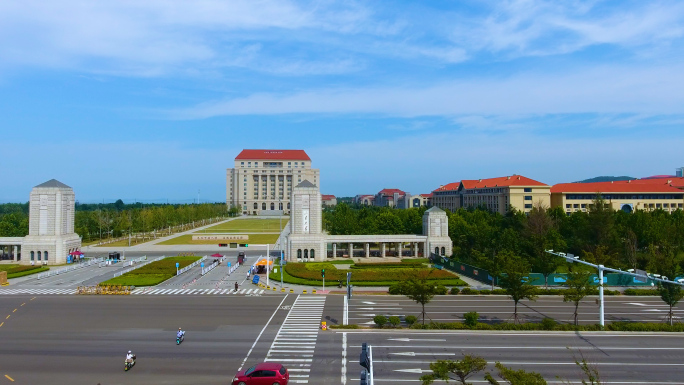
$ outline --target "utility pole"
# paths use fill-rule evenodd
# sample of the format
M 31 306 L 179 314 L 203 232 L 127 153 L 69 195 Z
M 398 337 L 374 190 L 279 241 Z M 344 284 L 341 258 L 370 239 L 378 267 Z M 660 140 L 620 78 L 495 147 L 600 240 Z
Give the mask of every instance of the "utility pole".
M 267 282 L 267 286 L 269 286 L 269 269 L 270 255 L 269 244 L 267 244 L 267 259 L 266 268 Z
M 199 205 L 200 199 L 200 191 L 198 188 L 197 200 L 197 204 Z

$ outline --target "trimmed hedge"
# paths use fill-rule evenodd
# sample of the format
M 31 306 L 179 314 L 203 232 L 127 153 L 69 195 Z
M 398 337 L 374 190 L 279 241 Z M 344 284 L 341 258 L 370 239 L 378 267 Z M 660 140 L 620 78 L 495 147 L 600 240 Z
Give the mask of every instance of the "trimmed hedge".
M 358 329 L 360 328 L 359 325 L 355 324 L 351 324 L 347 325 L 330 325 L 330 328 L 333 329 Z
M 599 324 L 583 325 L 559 324 L 547 321 L 539 323 L 524 323 L 520 324 L 506 323 L 498 323 L 492 324 L 478 323 L 472 328 L 460 322 L 446 323 L 413 324 L 411 329 L 448 330 L 518 330 L 520 331 L 533 330 L 564 331 L 598 331 L 602 330 L 611 331 L 644 332 L 684 332 L 684 324 L 678 323 L 671 326 L 665 323 L 646 323 L 614 322 L 606 325 L 603 330 Z
M 466 287 L 462 289 L 454 288 L 451 289 L 451 294 L 472 295 L 508 295 L 504 289 L 498 289 L 490 290 L 486 289 L 482 290 L 478 290 Z M 536 295 L 555 295 L 562 296 L 565 289 L 545 289 L 537 288 Z M 616 290 L 612 290 L 604 289 L 604 295 L 621 295 L 620 291 Z M 594 288 L 588 295 L 598 295 L 599 293 L 598 288 Z
M 624 292 L 625 295 L 636 296 L 658 296 L 660 295 L 658 291 L 654 289 L 633 289 L 629 288 L 631 289 L 626 289 Z

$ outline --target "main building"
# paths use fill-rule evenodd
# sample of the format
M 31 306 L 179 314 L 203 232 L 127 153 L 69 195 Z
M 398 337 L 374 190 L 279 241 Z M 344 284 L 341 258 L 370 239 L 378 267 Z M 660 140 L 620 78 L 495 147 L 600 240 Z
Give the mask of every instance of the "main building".
M 320 185 L 319 170 L 311 168 L 311 160 L 304 150 L 267 150 L 245 149 L 235 158 L 234 167 L 227 169 L 227 190 L 226 204 L 231 207 L 240 207 L 243 214 L 248 215 L 261 215 L 278 212 L 289 215 L 291 211 L 291 200 L 292 188 L 306 179 L 316 185 Z

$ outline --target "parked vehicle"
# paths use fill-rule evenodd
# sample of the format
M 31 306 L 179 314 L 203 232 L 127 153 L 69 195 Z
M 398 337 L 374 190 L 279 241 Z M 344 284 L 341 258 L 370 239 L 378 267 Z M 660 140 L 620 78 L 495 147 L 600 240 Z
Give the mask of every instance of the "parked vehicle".
M 289 381 L 289 372 L 282 364 L 269 362 L 267 363 L 261 363 L 244 370 L 239 371 L 232 380 L 231 385 L 287 385 Z

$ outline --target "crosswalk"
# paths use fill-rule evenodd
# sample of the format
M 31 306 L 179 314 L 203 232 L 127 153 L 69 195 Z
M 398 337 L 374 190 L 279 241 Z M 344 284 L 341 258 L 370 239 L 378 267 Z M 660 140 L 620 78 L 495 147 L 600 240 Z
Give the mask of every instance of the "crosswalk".
M 135 295 L 235 295 L 258 296 L 263 294 L 265 290 L 256 288 L 254 289 L 241 289 L 237 290 L 233 289 L 166 289 L 141 288 L 137 288 L 130 294 Z M 77 294 L 78 290 L 75 288 L 54 288 L 44 289 L 28 288 L 24 289 L 20 288 L 6 289 L 0 289 L 0 295 L 70 295 Z
M 161 289 L 137 288 L 130 294 L 135 295 L 261 295 L 266 291 L 262 289 L 237 289 L 239 290 L 231 289 L 195 289 L 191 288 L 181 289 Z
M 272 344 L 265 361 L 278 362 L 287 367 L 290 374 L 290 383 L 304 384 L 309 383 L 309 377 L 313 360 L 314 352 L 326 298 L 325 296 L 308 296 L 300 295 L 296 299 Z
M 0 289 L 0 295 L 53 295 L 76 294 L 77 290 L 76 288 L 71 288 L 61 289 L 57 288 L 47 289 L 38 289 L 30 288 L 24 289 L 19 288 L 15 289 Z

